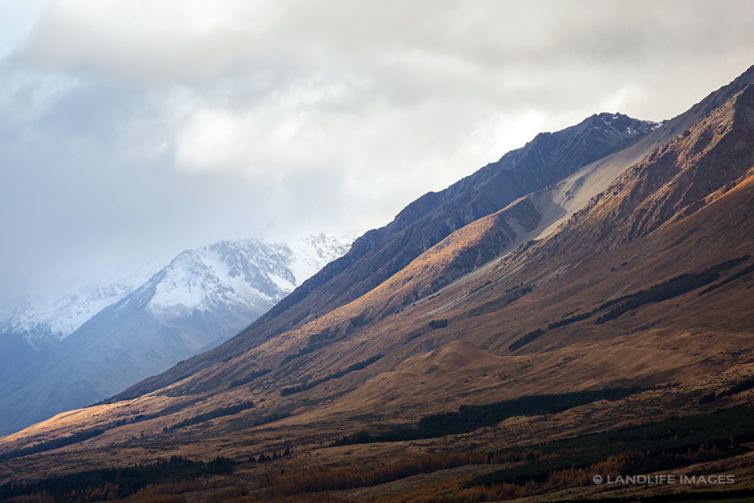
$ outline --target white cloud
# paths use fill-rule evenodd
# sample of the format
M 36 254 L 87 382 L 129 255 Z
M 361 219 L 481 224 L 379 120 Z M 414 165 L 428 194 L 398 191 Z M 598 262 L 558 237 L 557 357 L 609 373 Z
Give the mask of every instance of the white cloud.
M 150 252 L 162 256 L 215 239 L 265 234 L 280 236 L 312 230 L 351 232 L 386 223 L 407 203 L 428 190 L 440 189 L 533 137 L 538 131 L 560 129 L 603 109 L 656 120 L 677 114 L 754 63 L 753 4 L 741 1 L 719 3 L 689 1 L 610 3 L 602 1 L 499 1 L 413 0 L 396 6 L 367 0 L 341 2 L 220 0 L 211 2 L 197 0 L 55 0 L 46 3 L 32 26 L 17 6 L 0 5 L 0 19 L 16 18 L 22 24 L 5 45 L 16 49 L 0 61 L 0 186 L 9 194 L 0 204 L 3 229 L 22 243 L 0 255 L 0 278 L 18 277 L 5 288 L 15 291 L 33 280 L 43 282 L 57 270 L 85 271 L 95 256 L 112 263 Z

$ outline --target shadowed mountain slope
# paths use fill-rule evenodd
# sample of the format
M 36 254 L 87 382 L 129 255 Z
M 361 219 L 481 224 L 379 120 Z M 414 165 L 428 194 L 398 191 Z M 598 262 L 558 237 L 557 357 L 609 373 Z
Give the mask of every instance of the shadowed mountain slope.
M 523 240 L 549 234 L 568 217 L 590 203 L 592 197 L 606 190 L 609 184 L 629 167 L 709 115 L 754 80 L 754 66 L 731 83 L 712 93 L 685 113 L 660 125 L 635 120 L 619 114 L 599 114 L 588 118 L 580 124 L 556 133 L 542 133 L 522 148 L 506 154 L 496 163 L 490 164 L 441 192 L 427 194 L 408 206 L 387 226 L 367 233 L 355 241 L 349 253 L 325 267 L 238 336 L 213 350 L 186 361 L 163 374 L 149 378 L 115 397 L 119 399 L 137 396 L 177 381 L 214 362 L 234 356 L 270 338 L 353 300 L 381 283 L 407 265 L 420 254 L 440 241 L 454 230 L 505 207 L 525 195 L 529 225 L 535 223 L 534 228 L 517 232 L 515 237 L 508 231 L 504 240 L 482 254 L 484 261 Z M 468 264 L 434 286 L 469 271 Z
M 193 250 L 184 251 L 140 286 L 115 302 L 107 302 L 53 345 L 45 352 L 17 362 L 16 370 L 0 381 L 0 433 L 9 433 L 62 411 L 90 405 L 108 397 L 148 376 L 169 368 L 177 362 L 214 346 L 234 335 L 258 317 L 324 264 L 343 254 L 348 244 L 324 235 L 314 235 L 288 245 L 267 244 L 254 240 L 224 241 Z M 1 343 L 8 334 L 1 334 Z
M 430 197 L 409 217 L 404 211 L 393 223 L 360 239 L 357 253 L 333 263 L 301 293 L 225 345 L 135 387 L 106 404 L 67 413 L 0 440 L 0 454 L 9 458 L 0 476 L 22 473 L 29 477 L 43 469 L 72 470 L 80 458 L 104 466 L 127 454 L 144 461 L 176 453 L 206 459 L 219 453 L 236 458 L 292 444 L 303 454 L 290 463 L 298 471 L 333 462 L 382 465 L 388 456 L 406 456 L 423 449 L 492 449 L 635 424 L 698 411 L 701 398 L 712 396 L 712 408 L 751 402 L 752 393 L 729 391 L 754 375 L 754 233 L 754 67 L 680 116 L 663 123 L 623 149 L 558 170 L 556 178 L 524 194 L 501 197 L 479 217 L 438 230 L 445 207 Z M 453 412 L 460 407 L 586 392 L 605 397 L 548 413 L 523 413 L 436 441 L 389 442 L 371 447 L 333 447 L 333 442 L 364 431 L 380 434 L 420 424 L 428 415 Z M 396 270 L 382 278 L 377 257 L 399 243 L 398 235 L 415 256 L 394 257 Z M 460 216 L 488 198 L 454 199 L 449 195 L 467 179 L 434 197 L 457 202 Z M 353 273 L 354 286 L 343 294 L 330 290 Z M 53 442 L 89 432 L 97 434 L 61 447 Z M 486 181 L 490 166 L 475 174 Z
M 504 155 L 498 162 L 490 164 L 440 192 L 430 192 L 409 205 L 387 226 L 368 232 L 356 240 L 346 255 L 330 264 L 303 284 L 237 337 L 212 351 L 188 360 L 167 373 L 148 379 L 119 395 L 115 399 L 137 396 L 180 379 L 218 359 L 227 358 L 264 341 L 270 337 L 355 299 L 377 286 L 404 267 L 420 254 L 457 229 L 504 207 L 519 197 L 552 184 L 585 165 L 631 144 L 651 131 L 656 125 L 617 114 L 600 114 L 589 117 L 579 124 L 554 133 L 541 133 L 524 147 Z

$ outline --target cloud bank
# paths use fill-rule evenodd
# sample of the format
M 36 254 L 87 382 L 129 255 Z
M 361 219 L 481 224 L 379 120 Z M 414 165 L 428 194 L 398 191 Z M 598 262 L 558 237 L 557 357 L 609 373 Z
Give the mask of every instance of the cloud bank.
M 413 1 L 396 4 L 365 1 L 197 1 L 62 0 L 34 3 L 9 1 L 0 4 L 0 19 L 17 21 L 0 41 L 0 221 L 6 244 L 0 251 L 0 300 L 30 292 L 61 291 L 83 281 L 97 281 L 140 261 L 162 262 L 184 249 L 227 237 L 281 238 L 310 232 L 357 233 L 388 222 L 405 204 L 427 191 L 440 189 L 529 140 L 538 131 L 560 129 L 598 111 L 619 111 L 640 118 L 660 120 L 677 114 L 754 63 L 754 4 L 747 2 L 641 1 L 626 3 L 595 1 Z

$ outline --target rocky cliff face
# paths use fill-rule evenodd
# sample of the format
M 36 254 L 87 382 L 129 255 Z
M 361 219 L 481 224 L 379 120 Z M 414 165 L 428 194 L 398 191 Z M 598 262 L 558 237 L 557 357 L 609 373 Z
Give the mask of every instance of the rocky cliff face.
M 754 85 L 747 85 L 722 102 L 706 116 L 631 167 L 603 192 L 595 196 L 587 206 L 575 214 L 562 232 L 549 243 L 541 245 L 547 256 L 583 248 L 583 253 L 591 253 L 645 236 L 671 222 L 678 222 L 703 208 L 741 181 L 754 166 L 754 154 L 751 147 L 754 143 Z

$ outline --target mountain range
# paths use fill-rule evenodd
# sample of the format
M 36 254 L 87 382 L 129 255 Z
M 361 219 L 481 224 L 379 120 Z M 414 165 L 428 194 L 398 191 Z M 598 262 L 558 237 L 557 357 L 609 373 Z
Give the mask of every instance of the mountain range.
M 167 265 L 137 287 L 120 284 L 92 289 L 49 304 L 33 304 L 27 300 L 15 308 L 0 325 L 0 342 L 3 365 L 0 384 L 0 431 L 7 433 L 65 410 L 88 405 L 108 397 L 139 380 L 168 368 L 179 361 L 220 343 L 253 321 L 324 265 L 347 251 L 346 241 L 319 234 L 288 244 L 268 244 L 255 240 L 223 241 L 179 254 Z
M 161 479 L 152 473 L 141 486 L 128 489 L 135 499 L 189 494 L 218 501 L 495 501 L 520 497 L 551 501 L 732 498 L 754 495 L 754 464 L 748 442 L 754 439 L 754 198 L 754 66 L 677 117 L 658 123 L 602 112 L 560 132 L 544 133 L 440 192 L 430 192 L 410 204 L 387 225 L 361 235 L 344 255 L 329 263 L 232 338 L 117 392 L 96 406 L 69 411 L 0 439 L 0 479 L 16 482 L 78 472 L 77 496 L 96 494 L 83 469 L 117 466 L 127 475 L 136 462 L 154 467 L 173 455 L 173 473 Z M 617 487 L 592 483 L 594 474 L 651 473 L 666 470 L 736 474 L 732 487 L 674 486 Z M 47 486 L 5 487 L 6 495 L 40 494 L 65 479 L 51 478 Z M 130 295 L 114 305 L 111 317 L 131 305 Z M 185 461 L 207 477 L 182 474 Z M 114 470 L 111 482 L 123 490 L 122 480 Z M 221 326 L 230 316 L 206 321 Z

